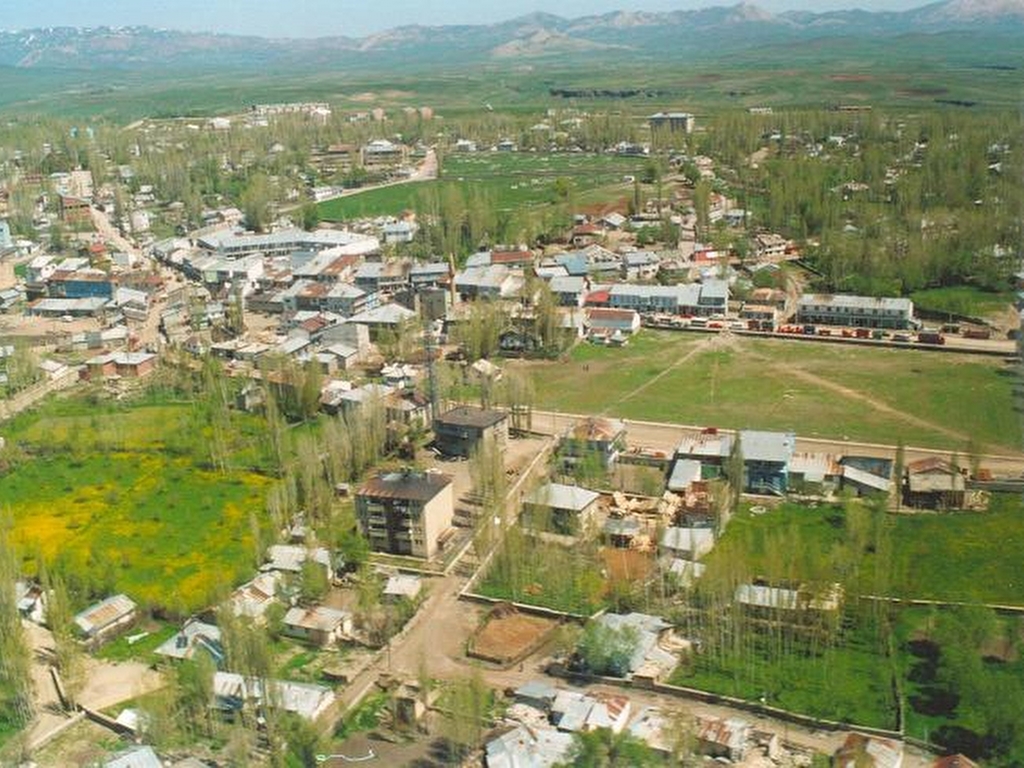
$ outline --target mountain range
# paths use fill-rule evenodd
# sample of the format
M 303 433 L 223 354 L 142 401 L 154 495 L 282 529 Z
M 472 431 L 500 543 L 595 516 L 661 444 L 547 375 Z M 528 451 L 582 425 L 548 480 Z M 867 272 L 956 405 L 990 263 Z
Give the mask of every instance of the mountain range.
M 259 68 L 286 70 L 301 67 L 450 64 L 543 59 L 547 57 L 614 57 L 622 55 L 682 59 L 712 48 L 717 54 L 748 47 L 830 38 L 876 38 L 970 32 L 1024 38 L 1024 0 L 945 0 L 903 12 L 871 12 L 855 10 L 823 12 L 791 11 L 775 14 L 749 3 L 687 11 L 649 12 L 625 11 L 568 19 L 551 14 L 537 13 L 490 25 L 402 26 L 365 37 L 329 36 L 311 39 L 266 39 L 257 37 L 154 29 L 147 27 L 51 28 L 0 32 L 0 67 L 89 70 L 108 69 L 147 70 L 168 67 L 204 69 Z

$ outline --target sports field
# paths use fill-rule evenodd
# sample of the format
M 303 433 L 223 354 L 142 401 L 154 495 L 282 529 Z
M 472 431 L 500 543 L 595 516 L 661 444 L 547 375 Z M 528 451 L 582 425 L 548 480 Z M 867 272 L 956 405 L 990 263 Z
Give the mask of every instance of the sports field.
M 807 437 L 822 437 L 965 450 L 972 441 L 977 450 L 1016 452 L 1020 450 L 1020 423 L 1014 401 L 1015 369 L 1000 359 L 900 349 L 854 348 L 847 346 L 643 330 L 624 348 L 608 348 L 582 344 L 575 348 L 566 362 L 534 362 L 525 364 L 535 380 L 539 408 L 578 413 L 602 413 L 626 418 L 732 428 L 786 429 Z

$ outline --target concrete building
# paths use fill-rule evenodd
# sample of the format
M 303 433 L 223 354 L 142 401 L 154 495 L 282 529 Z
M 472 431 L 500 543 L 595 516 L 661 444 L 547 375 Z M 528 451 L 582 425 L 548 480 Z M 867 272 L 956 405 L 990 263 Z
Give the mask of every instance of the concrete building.
M 353 618 L 350 613 L 324 606 L 316 606 L 309 608 L 296 606 L 289 609 L 283 619 L 284 633 L 290 636 L 321 647 L 325 647 L 338 643 L 346 636 L 351 635 L 353 627 Z
M 508 442 L 508 418 L 505 412 L 468 406 L 458 406 L 435 418 L 433 426 L 436 447 L 445 455 L 469 457 L 483 440 L 490 439 L 500 448 Z
M 440 473 L 424 473 L 405 470 L 380 475 L 370 480 L 361 488 L 356 497 L 356 511 L 360 529 L 374 550 L 393 554 L 429 558 L 435 557 L 440 547 L 442 536 L 450 529 L 454 513 L 454 495 L 451 477 Z
M 802 296 L 799 300 L 797 310 L 797 319 L 800 323 L 904 330 L 914 326 L 914 316 L 913 301 L 905 298 L 880 298 L 851 295 L 835 295 L 814 294 Z
M 695 125 L 695 118 L 693 114 L 684 112 L 659 112 L 652 115 L 648 118 L 648 123 L 652 131 L 667 131 L 671 133 L 682 133 L 689 134 L 693 132 Z

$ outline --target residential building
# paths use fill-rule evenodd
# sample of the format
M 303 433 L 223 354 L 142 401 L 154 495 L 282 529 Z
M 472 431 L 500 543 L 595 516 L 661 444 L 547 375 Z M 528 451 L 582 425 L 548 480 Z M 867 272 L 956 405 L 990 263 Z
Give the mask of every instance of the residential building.
M 85 379 L 98 380 L 115 377 L 126 378 L 141 378 L 152 372 L 156 368 L 157 357 L 154 353 L 138 352 L 115 351 L 96 356 L 86 361 Z
M 745 756 L 751 731 L 750 723 L 737 718 L 724 718 L 698 717 L 695 732 L 698 751 L 710 757 L 721 758 L 734 762 L 741 762 Z
M 913 327 L 914 323 L 913 301 L 905 298 L 880 298 L 850 295 L 835 295 L 814 294 L 802 296 L 798 301 L 797 319 L 800 323 L 904 330 Z
M 180 631 L 168 639 L 154 650 L 156 654 L 172 660 L 191 660 L 200 652 L 206 653 L 214 662 L 218 668 L 224 663 L 225 653 L 221 640 L 221 632 L 217 626 L 192 618 L 185 622 Z
M 346 636 L 351 636 L 353 628 L 353 617 L 349 612 L 319 605 L 310 608 L 295 606 L 288 610 L 283 619 L 283 630 L 285 634 L 317 646 L 324 647 L 337 644 Z
M 803 588 L 776 587 L 764 584 L 741 584 L 735 589 L 734 600 L 751 614 L 769 618 L 776 618 L 782 615 L 813 614 L 837 614 L 843 598 L 843 591 L 840 584 L 832 584 L 825 591 Z
M 233 716 L 247 707 L 270 706 L 296 715 L 310 722 L 317 721 L 331 709 L 335 702 L 335 693 L 325 686 L 276 680 L 263 681 L 228 672 L 219 671 L 214 674 L 213 684 L 214 706 L 226 715 Z M 269 695 L 264 698 L 264 688 Z
M 549 288 L 561 307 L 583 307 L 585 295 L 589 289 L 589 281 L 583 276 L 554 276 L 548 283 Z
M 747 321 L 748 329 L 761 331 L 773 332 L 779 323 L 780 313 L 776 307 L 771 305 L 754 304 L 747 302 L 743 306 L 740 312 L 740 319 Z
M 595 307 L 587 310 L 587 326 L 591 335 L 625 338 L 629 337 L 640 329 L 641 323 L 639 314 L 631 309 L 622 309 L 600 308 Z
M 604 469 L 610 468 L 626 444 L 626 430 L 623 421 L 602 417 L 589 417 L 578 422 L 562 436 L 559 446 L 559 455 L 564 464 L 573 464 L 592 458 L 596 459 Z
M 627 614 L 606 613 L 593 620 L 608 629 L 619 632 L 627 628 L 636 635 L 637 640 L 632 656 L 626 660 L 623 669 L 615 671 L 618 676 L 630 678 L 639 683 L 658 681 L 669 675 L 678 663 L 681 647 L 672 630 L 672 625 L 659 617 L 635 612 Z
M 559 731 L 552 728 L 535 728 L 519 725 L 487 743 L 485 760 L 487 768 L 552 768 L 565 762 L 569 757 L 574 743 L 572 734 Z
M 268 548 L 267 556 L 268 560 L 259 568 L 263 572 L 274 572 L 297 575 L 301 573 L 307 561 L 312 561 L 324 570 L 328 579 L 333 578 L 333 569 L 330 552 L 325 547 L 308 548 L 304 546 L 288 544 L 275 544 Z
M 414 601 L 421 595 L 423 584 L 423 579 L 417 575 L 396 573 L 389 576 L 384 588 L 382 595 L 385 601 L 394 602 L 402 600 Z
M 677 447 L 675 453 L 677 460 L 694 460 L 700 462 L 703 477 L 715 477 L 722 473 L 724 466 L 732 451 L 733 438 L 731 434 L 720 432 L 716 429 L 710 428 L 699 433 L 686 435 Z
M 623 254 L 622 259 L 622 267 L 623 275 L 626 280 L 652 280 L 656 278 L 660 269 L 661 259 L 656 253 L 648 251 L 637 251 Z
M 585 535 L 594 526 L 599 494 L 585 488 L 557 483 L 548 483 L 535 489 L 523 497 L 523 523 L 537 529 L 548 530 L 565 535 Z
M 454 514 L 454 495 L 451 477 L 440 473 L 405 470 L 380 475 L 370 480 L 361 488 L 356 497 L 356 512 L 361 531 L 373 550 L 430 559 L 436 555 L 441 545 L 441 540 L 451 527 Z
M 322 229 L 307 231 L 295 228 L 282 230 L 266 234 L 239 233 L 229 229 L 220 229 L 203 235 L 197 239 L 197 246 L 229 258 L 237 258 L 258 253 L 267 256 L 287 256 L 297 251 L 320 251 L 335 248 L 338 255 L 366 255 L 378 252 L 380 248 L 379 240 L 374 237 L 343 230 Z
M 966 499 L 966 479 L 962 470 L 950 462 L 939 457 L 931 457 L 909 463 L 906 468 L 906 477 L 903 483 L 903 502 L 910 507 L 932 509 L 963 509 Z
M 849 734 L 843 744 L 833 755 L 832 764 L 835 768 L 902 768 L 904 757 L 904 748 L 902 743 L 896 740 L 856 733 Z
M 361 148 L 361 159 L 363 167 L 369 170 L 383 170 L 392 168 L 402 164 L 406 161 L 408 154 L 407 148 L 403 145 L 395 143 L 385 139 L 378 139 L 370 142 Z
M 745 430 L 738 433 L 744 466 L 744 486 L 747 492 L 782 495 L 788 490 L 789 465 L 795 449 L 795 435 L 791 433 L 781 433 L 750 430 Z
M 468 406 L 458 406 L 435 418 L 433 426 L 436 447 L 445 455 L 470 457 L 483 440 L 492 440 L 497 447 L 502 448 L 508 441 L 508 417 L 505 412 Z

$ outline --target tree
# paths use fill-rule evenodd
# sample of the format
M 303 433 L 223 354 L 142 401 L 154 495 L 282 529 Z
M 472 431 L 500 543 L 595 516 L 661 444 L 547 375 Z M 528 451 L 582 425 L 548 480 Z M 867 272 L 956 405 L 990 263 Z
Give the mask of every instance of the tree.
M 245 219 L 246 226 L 255 231 L 263 233 L 270 223 L 272 194 L 269 180 L 264 173 L 256 173 L 250 179 L 241 196 L 241 206 Z
M 737 506 L 745 487 L 746 482 L 745 473 L 745 465 L 739 433 L 735 433 L 727 464 L 726 473 L 731 493 L 731 500 L 733 508 Z
M 54 638 L 55 661 L 63 683 L 67 707 L 73 710 L 84 683 L 84 656 L 75 636 L 74 612 L 72 608 L 70 595 L 65 581 L 59 573 L 43 578 L 43 588 L 48 591 L 48 600 L 46 612 L 46 621 Z
M 320 220 L 319 209 L 316 203 L 312 201 L 308 201 L 302 205 L 300 211 L 301 225 L 304 230 L 311 231 L 316 229 Z
M 452 763 L 460 766 L 462 757 L 471 749 L 481 742 L 492 702 L 492 693 L 487 687 L 479 671 L 475 668 L 470 676 L 454 681 L 450 686 L 444 701 L 450 711 L 450 716 L 445 722 L 444 734 Z
M 329 588 L 327 572 L 323 565 L 319 563 L 311 557 L 307 557 L 302 565 L 300 575 L 300 600 L 306 604 L 315 604 L 320 602 L 326 594 Z
M 12 523 L 6 514 L 0 517 L 0 722 L 15 731 L 28 723 L 33 713 L 31 662 L 31 653 L 21 622 L 21 618 L 15 598 L 15 583 L 18 577 L 18 558 L 10 541 L 9 533 Z
M 579 732 L 573 735 L 573 743 L 570 753 L 570 761 L 560 764 L 566 768 L 573 766 L 581 768 L 644 768 L 648 766 L 660 766 L 666 764 L 662 757 L 641 739 L 625 731 L 617 734 L 608 728 L 599 728 L 588 732 Z
M 180 716 L 179 722 L 184 721 L 193 740 L 200 732 L 211 733 L 210 709 L 214 701 L 213 681 L 216 667 L 211 656 L 206 653 L 200 653 L 192 659 L 184 660 L 175 670 L 175 680 L 177 697 L 176 709 Z
M 636 629 L 630 626 L 612 627 L 600 621 L 591 621 L 584 629 L 577 647 L 577 655 L 587 670 L 594 674 L 624 677 L 630 672 L 629 664 L 639 645 L 639 635 Z
M 903 485 L 905 469 L 905 446 L 901 437 L 897 443 L 894 465 L 894 471 L 896 490 L 896 507 L 898 511 L 901 508 L 903 495 Z

